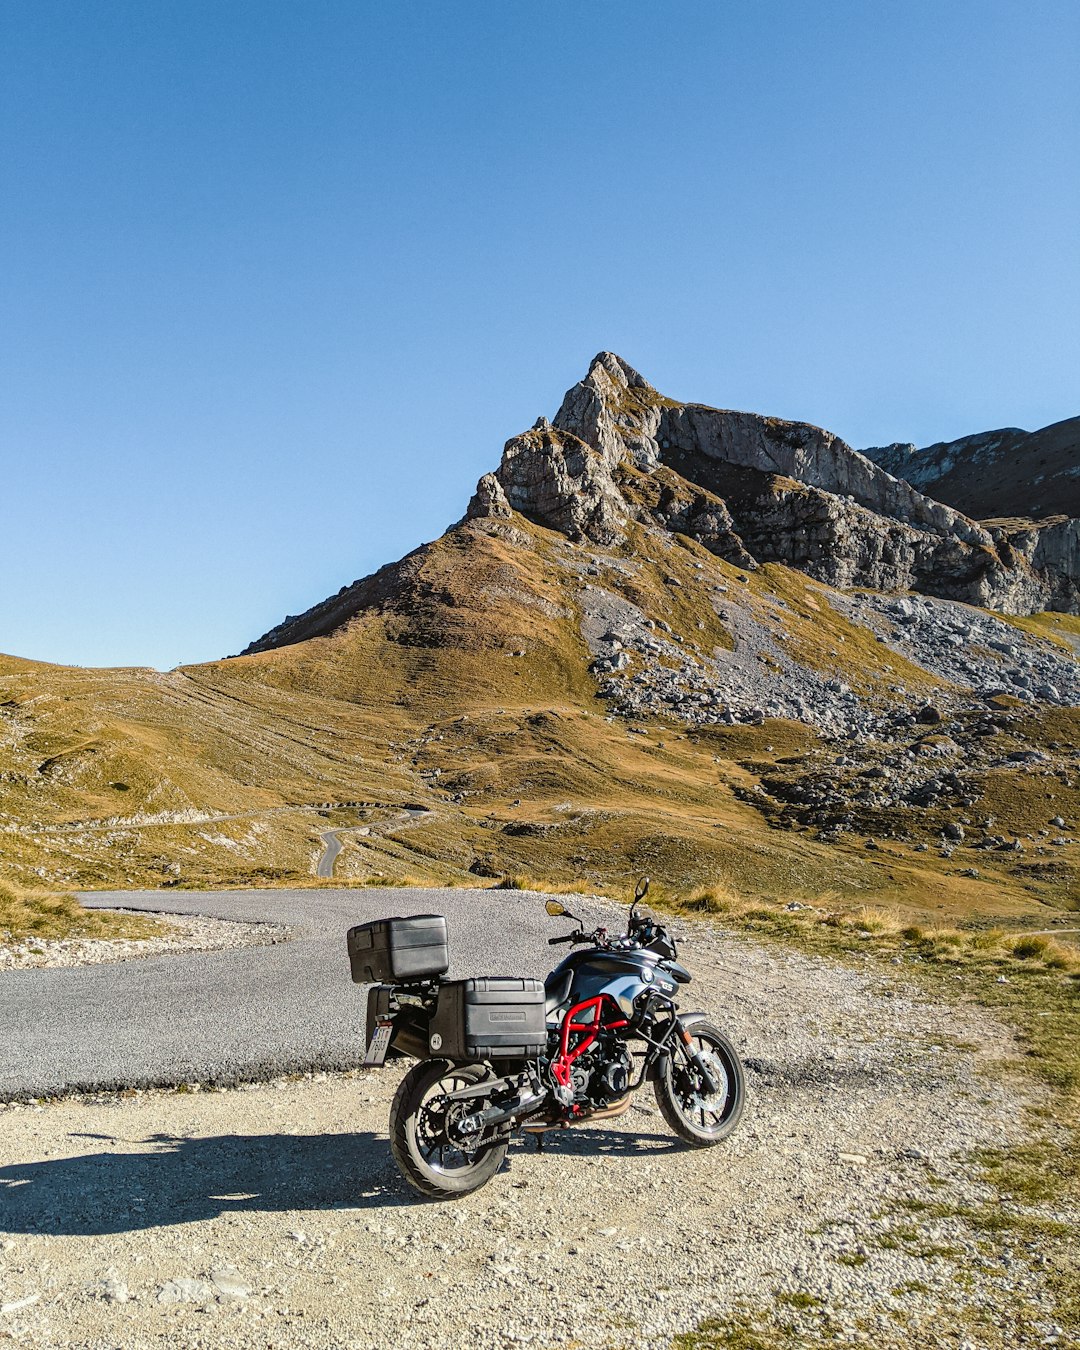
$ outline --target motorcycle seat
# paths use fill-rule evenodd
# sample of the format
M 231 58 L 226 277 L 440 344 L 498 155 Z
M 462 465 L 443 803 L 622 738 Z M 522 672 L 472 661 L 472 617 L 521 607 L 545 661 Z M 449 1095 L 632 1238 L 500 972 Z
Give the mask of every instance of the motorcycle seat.
M 567 971 L 560 975 L 549 976 L 545 983 L 545 1015 L 550 1016 L 565 1002 L 569 995 L 573 977 L 573 971 Z

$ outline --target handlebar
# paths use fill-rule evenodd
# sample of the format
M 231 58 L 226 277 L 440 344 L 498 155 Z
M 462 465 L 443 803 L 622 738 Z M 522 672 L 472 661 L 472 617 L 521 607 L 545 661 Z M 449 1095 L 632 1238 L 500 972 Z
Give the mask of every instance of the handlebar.
M 548 939 L 548 945 L 575 944 L 583 944 L 592 943 L 598 946 L 606 946 L 621 941 L 621 939 L 610 939 L 606 928 L 599 928 L 590 933 L 581 930 L 568 934 Z
M 665 931 L 653 918 L 640 918 L 634 915 L 629 933 L 619 936 L 610 936 L 606 928 L 598 928 L 591 933 L 587 933 L 583 930 L 548 939 L 548 945 L 581 944 L 592 943 L 599 948 L 607 949 L 612 948 L 619 949 L 634 948 L 645 945 L 654 940 Z

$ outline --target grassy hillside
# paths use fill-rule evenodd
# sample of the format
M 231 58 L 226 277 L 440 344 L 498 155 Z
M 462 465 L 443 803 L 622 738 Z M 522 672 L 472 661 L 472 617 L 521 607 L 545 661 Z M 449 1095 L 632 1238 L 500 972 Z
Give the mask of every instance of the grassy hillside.
M 649 530 L 604 557 L 514 516 L 513 521 L 468 523 L 354 589 L 349 620 L 338 630 L 279 650 L 173 671 L 76 669 L 0 659 L 0 831 L 6 868 L 21 883 L 69 886 L 298 884 L 312 881 L 321 830 L 348 827 L 337 882 L 409 877 L 448 883 L 511 874 L 604 885 L 646 871 L 678 888 L 720 882 L 749 897 L 879 903 L 921 914 L 1041 919 L 1067 910 L 1079 888 L 1069 848 L 1027 852 L 941 855 L 942 810 L 859 808 L 857 828 L 836 836 L 800 816 L 789 797 L 808 775 L 836 775 L 819 733 L 799 721 L 694 728 L 672 718 L 615 717 L 598 694 L 582 629 L 582 596 L 594 580 L 680 631 L 690 654 L 732 646 L 709 589 L 728 591 L 742 619 L 779 636 L 799 661 L 846 680 L 865 700 L 885 706 L 897 679 L 930 696 L 942 683 L 877 640 L 806 576 L 775 565 L 745 575 L 689 540 Z M 1071 767 L 1053 758 L 1053 788 L 1042 770 L 987 771 L 986 798 L 1010 829 L 1039 831 L 1051 813 L 1080 819 L 1080 787 Z M 1001 733 L 1001 745 L 1080 745 L 1080 713 L 1059 709 L 1020 714 Z M 857 745 L 858 774 L 886 761 L 894 746 Z M 941 729 L 916 728 L 911 752 L 939 754 Z M 766 678 L 784 679 L 764 652 L 759 665 Z

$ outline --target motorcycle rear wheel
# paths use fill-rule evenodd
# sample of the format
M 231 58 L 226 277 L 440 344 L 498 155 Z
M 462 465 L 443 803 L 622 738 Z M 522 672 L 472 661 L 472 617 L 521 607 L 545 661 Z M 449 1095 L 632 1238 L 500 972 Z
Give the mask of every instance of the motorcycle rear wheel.
M 487 1183 L 500 1168 L 509 1147 L 505 1137 L 468 1149 L 454 1142 L 446 1132 L 454 1113 L 465 1115 L 483 1109 L 487 1099 L 474 1097 L 466 1103 L 446 1104 L 445 1094 L 482 1082 L 489 1071 L 480 1065 L 457 1067 L 444 1060 L 425 1060 L 413 1066 L 398 1087 L 391 1107 L 389 1124 L 391 1153 L 406 1182 L 415 1190 L 428 1198 L 448 1200 L 473 1192 Z
M 743 1068 L 737 1052 L 727 1036 L 711 1023 L 699 1021 L 689 1027 L 694 1044 L 686 1049 L 700 1052 L 705 1058 L 714 1077 L 721 1081 L 717 1092 L 711 1094 L 706 1091 L 700 1072 L 676 1047 L 668 1057 L 665 1067 L 655 1079 L 655 1092 L 660 1110 L 667 1124 L 680 1138 L 693 1147 L 707 1147 L 722 1141 L 734 1130 L 742 1111 L 745 1092 Z

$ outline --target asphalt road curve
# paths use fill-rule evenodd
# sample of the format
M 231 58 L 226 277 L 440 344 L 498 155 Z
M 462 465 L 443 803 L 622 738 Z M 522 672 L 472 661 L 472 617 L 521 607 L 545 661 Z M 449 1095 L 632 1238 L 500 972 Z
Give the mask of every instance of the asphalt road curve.
M 49 1095 L 69 1091 L 169 1085 L 192 1081 L 226 1084 L 308 1069 L 353 1067 L 363 1058 L 365 989 L 351 982 L 344 934 L 351 925 L 390 915 L 439 912 L 448 916 L 453 977 L 492 974 L 543 975 L 566 950 L 550 951 L 546 938 L 568 930 L 567 921 L 547 917 L 542 897 L 501 890 L 433 890 L 380 888 L 347 891 L 113 892 L 84 897 L 86 905 L 201 915 L 252 922 L 269 921 L 290 925 L 293 939 L 280 944 L 129 960 L 121 964 L 0 971 L 0 1100 Z M 573 905 L 591 923 L 601 922 L 600 910 Z
M 332 878 L 336 860 L 343 847 L 338 830 L 333 830 L 322 833 L 320 837 L 324 844 L 324 852 L 317 864 L 316 875 L 321 878 Z

